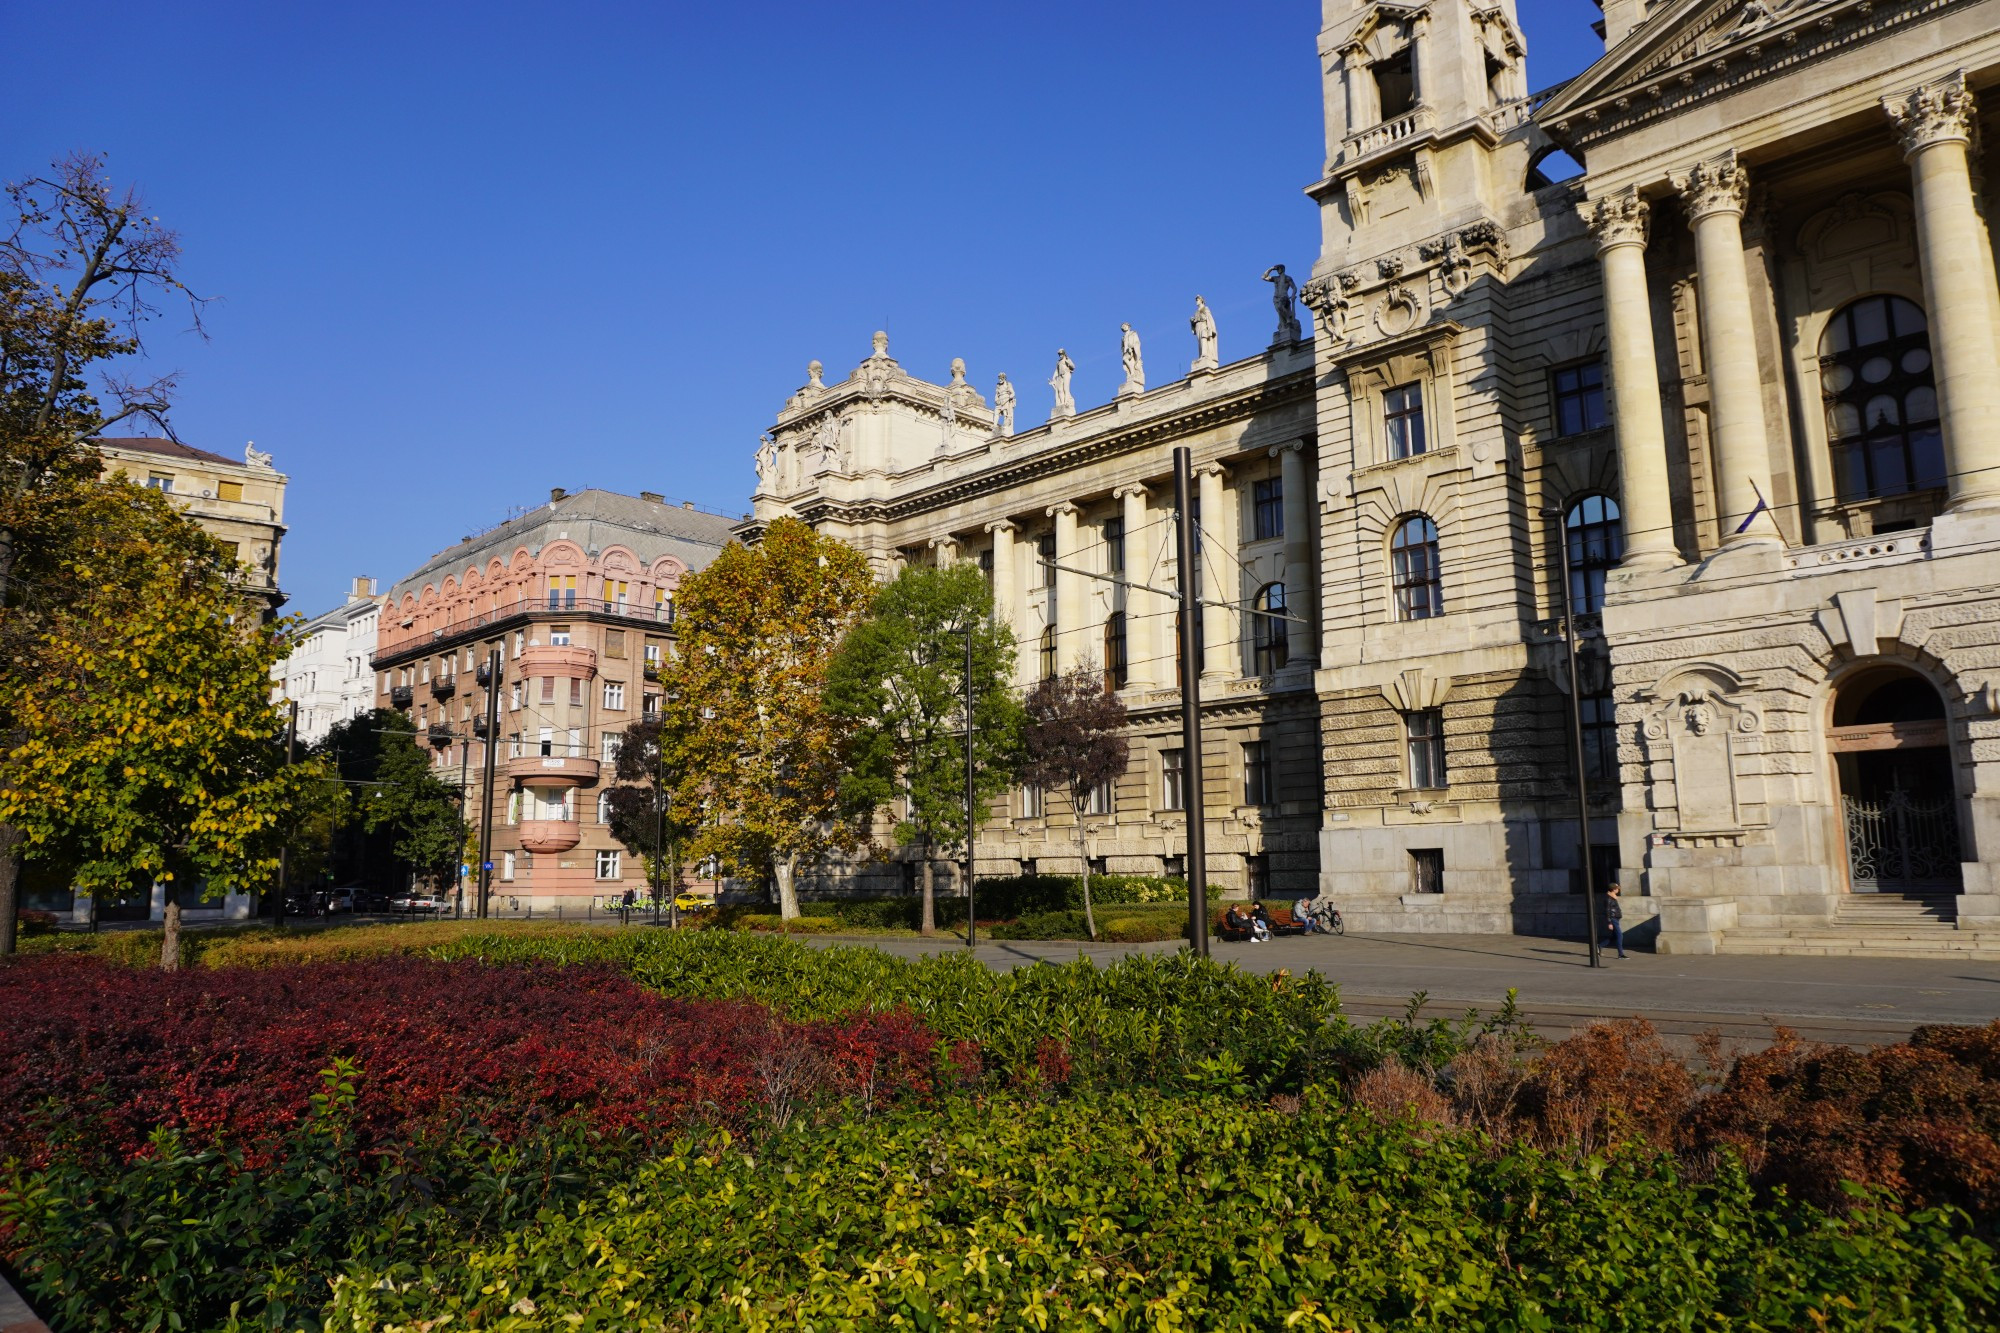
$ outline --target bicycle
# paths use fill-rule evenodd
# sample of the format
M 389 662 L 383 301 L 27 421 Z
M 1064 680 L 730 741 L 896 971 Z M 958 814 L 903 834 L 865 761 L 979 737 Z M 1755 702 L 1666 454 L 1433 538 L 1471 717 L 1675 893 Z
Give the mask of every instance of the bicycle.
M 1344 935 L 1345 928 L 1342 916 L 1338 909 L 1327 903 L 1314 903 L 1305 913 L 1316 931 L 1336 935 Z

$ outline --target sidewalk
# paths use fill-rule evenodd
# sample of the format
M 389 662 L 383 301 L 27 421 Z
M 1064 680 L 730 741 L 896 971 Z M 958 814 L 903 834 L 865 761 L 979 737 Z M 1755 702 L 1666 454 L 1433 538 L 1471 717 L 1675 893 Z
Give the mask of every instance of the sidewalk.
M 1488 1012 L 1502 1004 L 1510 986 L 1535 1030 L 1554 1038 L 1596 1019 L 1643 1015 L 1669 1035 L 1685 1038 L 1712 1028 L 1741 1043 L 1765 1044 L 1775 1023 L 1798 1030 L 1807 1039 L 1859 1046 L 1899 1041 L 1924 1024 L 1984 1024 L 2000 1018 L 2000 962 L 1901 959 L 1629 954 L 1623 961 L 1607 951 L 1602 969 L 1591 970 L 1585 943 L 1534 937 L 1420 934 L 1283 937 L 1259 945 L 1211 942 L 1212 957 L 1257 973 L 1318 971 L 1340 987 L 1343 1004 L 1357 1019 L 1403 1013 L 1414 993 L 1426 993 L 1426 1016 L 1455 1016 L 1472 1007 Z M 1130 953 L 1172 953 L 1178 943 L 1123 945 L 1070 942 L 982 941 L 975 951 L 981 961 L 1000 969 L 1042 962 L 1067 963 L 1081 956 L 1108 961 Z M 964 948 L 962 941 L 836 940 L 820 937 L 814 944 L 867 944 L 907 957 Z

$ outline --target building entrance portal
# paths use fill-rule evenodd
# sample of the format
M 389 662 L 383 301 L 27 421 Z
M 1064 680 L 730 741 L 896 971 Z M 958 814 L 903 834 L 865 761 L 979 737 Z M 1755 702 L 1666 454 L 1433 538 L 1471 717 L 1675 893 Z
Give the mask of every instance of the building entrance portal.
M 1961 853 L 1948 734 L 1942 701 L 1928 681 L 1898 667 L 1866 672 L 1843 686 L 1837 695 L 1829 742 L 1836 764 L 1851 891 L 1855 893 L 1957 894 L 1961 884 Z

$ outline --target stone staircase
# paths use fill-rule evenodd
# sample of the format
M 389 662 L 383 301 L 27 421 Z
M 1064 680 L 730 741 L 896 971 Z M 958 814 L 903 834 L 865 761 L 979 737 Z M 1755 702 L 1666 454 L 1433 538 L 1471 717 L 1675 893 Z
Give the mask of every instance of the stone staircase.
M 1733 954 L 1782 954 L 1828 956 L 1939 957 L 1978 960 L 2000 960 L 2000 931 L 1964 931 L 1957 929 L 1955 894 L 1844 894 L 1831 922 L 1735 929 L 1724 933 L 1717 952 Z

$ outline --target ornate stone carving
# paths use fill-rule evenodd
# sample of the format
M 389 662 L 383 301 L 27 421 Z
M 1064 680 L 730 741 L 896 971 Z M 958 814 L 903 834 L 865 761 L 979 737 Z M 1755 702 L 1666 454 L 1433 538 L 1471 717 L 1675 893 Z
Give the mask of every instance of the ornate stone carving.
M 1344 280 L 1348 275 L 1318 277 L 1309 281 L 1303 290 L 1303 299 L 1318 319 L 1322 330 L 1335 345 L 1343 345 L 1349 341 L 1348 319 L 1351 302 L 1345 292 L 1350 283 Z
M 1691 226 L 1711 214 L 1722 213 L 1744 214 L 1749 192 L 1749 173 L 1737 162 L 1734 150 L 1729 150 L 1718 156 L 1697 163 L 1686 172 L 1673 178 L 1674 187 L 1683 195 Z
M 1902 150 L 1906 158 L 1924 149 L 1940 143 L 1969 143 L 1976 110 L 1973 95 L 1967 90 L 1963 72 L 1957 72 L 1944 80 L 1885 98 L 1882 104 L 1900 138 Z
M 831 472 L 846 472 L 848 464 L 841 439 L 844 422 L 837 414 L 830 412 L 821 421 L 816 429 L 813 440 L 813 446 L 818 455 L 818 461 L 814 471 L 815 475 Z
M 1272 338 L 1272 346 L 1288 345 L 1301 339 L 1303 335 L 1301 325 L 1296 313 L 1296 305 L 1299 290 L 1296 282 L 1287 273 L 1284 264 L 1275 264 L 1265 271 L 1262 278 L 1273 285 L 1273 300 L 1279 322 Z
M 879 398 L 886 392 L 889 384 L 901 372 L 898 363 L 888 355 L 888 335 L 883 331 L 876 331 L 872 337 L 872 354 L 860 364 L 856 373 L 864 393 L 871 398 Z
M 1597 199 L 1586 220 L 1597 241 L 1599 251 L 1620 245 L 1646 245 L 1650 206 L 1634 191 L 1628 190 Z
M 1375 317 L 1377 325 L 1384 334 L 1393 337 L 1408 331 L 1422 321 L 1424 314 L 1423 303 L 1414 290 L 1400 283 L 1394 283 L 1386 290 L 1378 306 Z
M 269 469 L 273 468 L 273 456 L 270 452 L 260 451 L 255 448 L 254 441 L 248 441 L 246 445 L 244 455 L 247 466 Z
M 1720 678 L 1705 669 L 1679 673 L 1685 687 L 1664 693 L 1644 716 L 1640 732 L 1655 757 L 1671 755 L 1679 831 L 1685 833 L 1718 833 L 1738 830 L 1743 826 L 1741 784 L 1738 775 L 1739 745 L 1762 730 L 1762 717 L 1754 707 L 1725 693 Z
M 1463 292 L 1472 280 L 1472 262 L 1457 234 L 1449 233 L 1443 237 L 1423 244 L 1418 248 L 1421 259 L 1436 263 L 1440 282 L 1448 297 L 1454 297 Z
M 1376 262 L 1376 267 L 1380 277 L 1386 279 L 1393 279 L 1401 275 L 1405 267 L 1405 260 L 1399 255 L 1390 255 L 1379 258 Z

